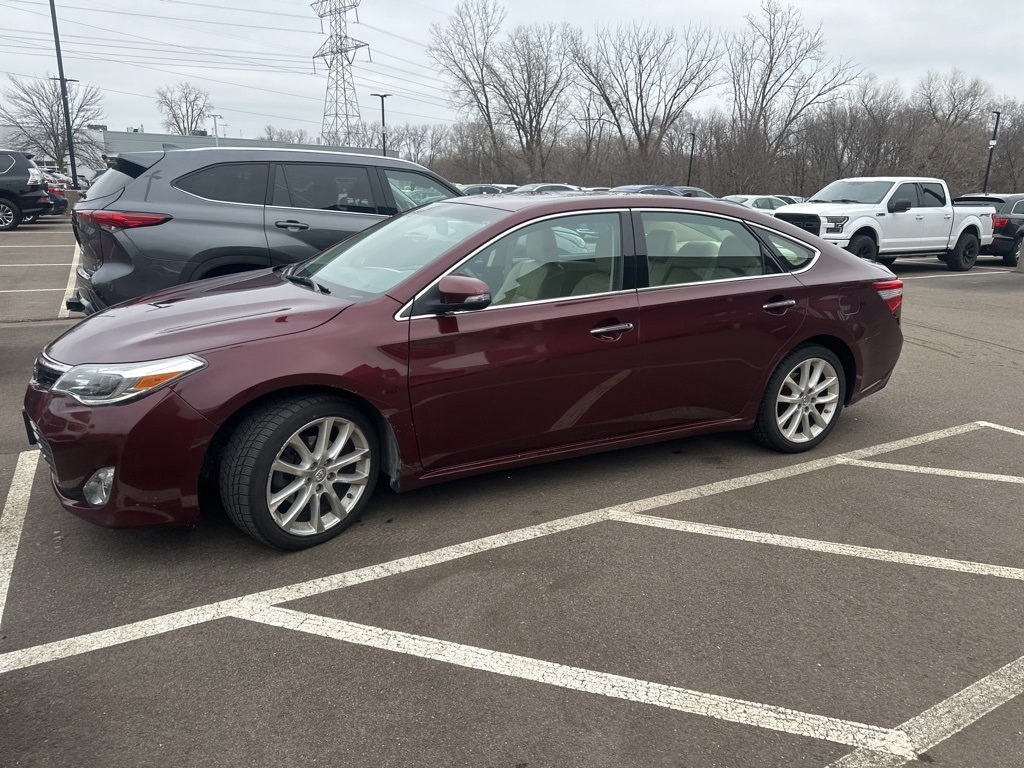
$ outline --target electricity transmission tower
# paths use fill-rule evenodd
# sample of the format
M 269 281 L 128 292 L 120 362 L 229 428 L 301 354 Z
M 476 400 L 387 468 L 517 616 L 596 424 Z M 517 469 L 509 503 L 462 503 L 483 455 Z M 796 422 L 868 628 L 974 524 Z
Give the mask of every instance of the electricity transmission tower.
M 317 0 L 310 5 L 321 19 L 329 19 L 330 32 L 327 40 L 312 58 L 323 58 L 328 68 L 328 81 L 325 99 L 322 129 L 322 140 L 324 144 L 347 145 L 351 143 L 351 132 L 360 119 L 360 115 L 351 68 L 356 51 L 369 45 L 349 36 L 347 13 L 358 8 L 360 0 Z

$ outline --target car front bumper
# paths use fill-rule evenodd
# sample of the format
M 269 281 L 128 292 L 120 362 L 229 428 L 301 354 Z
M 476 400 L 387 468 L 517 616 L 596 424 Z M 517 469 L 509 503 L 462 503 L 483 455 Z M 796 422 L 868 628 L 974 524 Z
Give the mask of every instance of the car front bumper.
M 168 388 L 134 401 L 103 406 L 87 406 L 66 395 L 54 393 L 32 382 L 25 395 L 24 408 L 30 438 L 38 440 L 42 456 L 50 468 L 54 491 L 65 510 L 90 522 L 107 527 L 120 528 L 195 524 L 199 518 L 198 484 L 207 446 L 218 428 Z M 116 470 L 109 500 L 101 506 L 89 505 L 83 494 L 84 485 L 96 470 L 110 465 Z

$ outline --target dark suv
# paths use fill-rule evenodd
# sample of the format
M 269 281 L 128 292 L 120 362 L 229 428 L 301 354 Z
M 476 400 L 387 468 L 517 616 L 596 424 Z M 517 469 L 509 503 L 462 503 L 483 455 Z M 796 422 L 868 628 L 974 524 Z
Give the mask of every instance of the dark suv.
M 1021 255 L 1022 241 L 1024 241 L 1024 194 L 972 193 L 955 199 L 954 204 L 973 204 L 993 205 L 996 209 L 996 213 L 993 217 L 993 241 L 991 245 L 983 248 L 982 253 L 1001 256 L 1004 264 L 1008 266 L 1017 266 Z
M 74 208 L 73 228 L 81 249 L 76 295 L 67 302 L 68 309 L 89 314 L 128 299 L 189 281 L 301 261 L 391 215 L 436 200 L 461 195 L 454 186 L 417 164 L 386 157 L 295 149 L 205 148 L 121 153 Z
M 32 160 L 33 155 L 21 151 L 0 149 L 0 231 L 15 230 L 25 218 L 47 213 L 52 206 L 47 190 L 47 186 L 42 172 Z

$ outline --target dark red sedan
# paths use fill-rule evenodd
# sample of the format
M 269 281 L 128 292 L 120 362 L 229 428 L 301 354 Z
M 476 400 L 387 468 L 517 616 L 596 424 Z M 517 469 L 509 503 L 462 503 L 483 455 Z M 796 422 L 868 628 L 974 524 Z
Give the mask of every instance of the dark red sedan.
M 203 281 L 122 304 L 89 318 L 52 343 L 39 355 L 25 401 L 25 423 L 52 471 L 54 488 L 65 509 L 95 523 L 115 527 L 197 523 L 200 477 L 217 477 L 225 508 L 240 528 L 264 543 L 290 549 L 309 547 L 338 534 L 360 514 L 382 472 L 396 491 L 492 470 L 712 431 L 752 429 L 757 440 L 779 451 L 796 452 L 816 447 L 833 430 L 843 408 L 886 386 L 900 353 L 902 284 L 892 273 L 756 211 L 713 199 L 605 195 L 480 196 L 435 203 L 383 222 L 304 263 Z

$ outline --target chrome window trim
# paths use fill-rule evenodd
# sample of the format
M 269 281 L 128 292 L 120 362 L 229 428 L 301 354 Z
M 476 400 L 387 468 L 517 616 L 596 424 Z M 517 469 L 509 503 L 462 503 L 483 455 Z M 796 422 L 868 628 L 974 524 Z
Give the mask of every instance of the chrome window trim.
M 814 266 L 821 255 L 820 249 L 771 228 L 752 224 L 751 227 L 765 231 L 803 247 L 812 250 L 813 255 L 809 262 L 801 268 L 792 270 L 787 270 L 785 274 L 802 274 Z
M 621 290 L 591 294 L 566 296 L 540 300 L 528 301 L 490 306 L 476 310 L 462 310 L 441 314 L 427 314 L 408 317 L 398 317 L 398 312 L 394 318 L 399 321 L 409 321 L 419 319 L 437 318 L 467 314 L 477 314 L 494 310 L 499 310 L 559 302 L 564 302 L 588 299 L 601 298 L 611 296 L 636 293 L 638 289 L 619 289 Z
M 405 321 L 430 317 L 438 317 L 444 315 L 433 314 L 414 316 L 402 316 L 411 309 L 413 303 L 436 285 L 444 277 L 450 274 L 501 239 L 528 226 L 545 221 L 572 216 L 587 216 L 608 213 L 618 214 L 629 213 L 631 209 L 625 208 L 593 209 L 586 211 L 574 211 L 551 214 L 521 223 L 489 240 L 433 280 L 397 311 L 393 317 L 397 321 Z M 478 310 L 467 310 L 475 313 L 484 312 L 496 309 L 524 306 L 598 296 L 635 292 L 635 289 L 621 289 L 616 291 L 576 296 L 569 296 L 504 305 L 489 306 Z M 619 257 L 624 263 L 625 256 L 621 253 Z M 620 246 L 622 231 L 620 224 Z M 450 314 L 462 314 L 462 311 Z
M 178 191 L 182 193 L 207 202 L 212 202 L 220 204 L 250 207 L 265 208 L 264 204 L 257 204 L 220 200 L 212 198 L 207 198 L 188 191 L 176 186 L 172 183 L 172 186 Z
M 362 216 L 373 216 L 381 218 L 389 218 L 388 214 L 373 213 L 357 212 L 340 210 L 334 211 L 327 209 L 292 206 L 265 205 L 259 207 L 265 207 L 266 209 L 289 210 L 305 210 L 333 214 L 342 214 Z
M 677 288 L 700 286 L 704 285 L 739 281 L 756 280 L 784 277 L 794 274 L 790 272 L 781 272 L 781 273 L 723 278 L 682 283 L 675 283 L 667 285 L 647 286 L 636 290 L 643 292 L 663 290 Z

